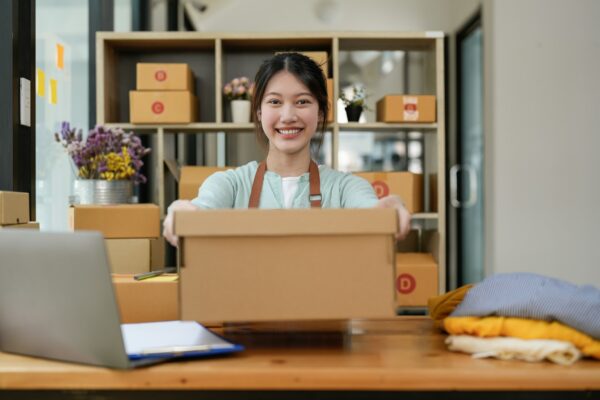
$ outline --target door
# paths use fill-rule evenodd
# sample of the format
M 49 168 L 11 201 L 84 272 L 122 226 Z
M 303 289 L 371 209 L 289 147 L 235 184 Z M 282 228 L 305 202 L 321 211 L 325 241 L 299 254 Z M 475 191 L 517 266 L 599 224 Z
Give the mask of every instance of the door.
M 483 41 L 481 19 L 479 12 L 457 35 L 457 60 L 458 88 L 457 93 L 458 119 L 456 147 L 457 163 L 451 167 L 449 179 L 450 199 L 450 209 L 454 216 L 454 228 L 451 232 L 456 235 L 454 250 L 451 256 L 455 258 L 457 286 L 481 281 L 484 276 L 484 243 L 483 174 L 484 156 L 483 116 Z

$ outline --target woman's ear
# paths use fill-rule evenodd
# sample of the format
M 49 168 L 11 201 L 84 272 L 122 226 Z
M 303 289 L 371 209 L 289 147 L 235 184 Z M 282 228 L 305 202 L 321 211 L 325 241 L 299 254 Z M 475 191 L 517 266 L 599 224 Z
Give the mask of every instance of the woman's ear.
M 260 123 L 261 119 L 261 112 L 259 109 L 256 113 L 257 117 L 257 121 L 259 121 Z

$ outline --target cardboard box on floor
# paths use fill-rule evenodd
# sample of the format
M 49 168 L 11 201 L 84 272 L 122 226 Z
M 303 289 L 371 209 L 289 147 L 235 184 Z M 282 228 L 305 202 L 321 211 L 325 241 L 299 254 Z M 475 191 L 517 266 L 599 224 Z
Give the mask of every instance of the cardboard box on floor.
M 438 294 L 438 273 L 437 264 L 432 254 L 424 253 L 398 253 L 396 256 L 396 292 L 397 304 L 399 307 L 426 306 L 429 298 Z
M 69 225 L 71 230 L 92 230 L 101 231 L 105 238 L 158 238 L 160 235 L 160 211 L 158 206 L 154 204 L 120 204 L 116 205 L 75 205 L 70 208 L 69 213 Z
M 122 323 L 152 322 L 157 321 L 175 320 L 179 319 L 178 291 L 178 283 L 174 274 L 167 274 L 159 277 L 138 281 L 134 280 L 132 274 L 113 274 L 113 282 L 116 297 L 120 312 Z
M 141 238 L 134 238 L 132 239 L 105 239 L 108 256 L 112 272 L 119 274 L 133 274 L 147 272 L 157 269 L 162 269 L 164 266 L 164 238 L 153 239 Z
M 188 65 L 184 63 L 136 63 L 136 90 L 181 90 L 194 92 L 194 80 L 192 72 Z
M 0 225 L 0 230 L 5 229 L 28 229 L 39 230 L 40 226 L 38 222 L 27 222 L 29 223 L 20 224 L 4 225 Z
M 207 177 L 218 171 L 223 171 L 234 167 L 216 167 L 194 166 L 183 166 L 180 171 L 179 184 L 179 199 L 184 199 L 191 200 L 197 197 L 199 189 L 201 185 Z
M 395 310 L 394 285 L 396 214 L 391 209 L 294 209 L 290 210 L 209 210 L 176 212 L 174 230 L 182 241 L 183 262 L 180 271 L 180 296 L 181 318 L 195 320 L 205 323 L 258 321 L 305 320 L 338 320 L 343 319 L 393 317 Z
M 197 121 L 197 97 L 192 93 L 188 91 L 129 91 L 130 103 L 130 122 L 142 124 L 169 123 L 191 123 Z
M 378 197 L 381 198 L 390 195 L 399 195 L 405 204 L 407 209 L 412 213 L 423 212 L 423 178 L 422 174 L 416 174 L 408 172 L 356 172 L 355 175 L 362 177 L 371 183 Z
M 0 225 L 23 224 L 29 222 L 29 194 L 24 192 L 0 191 Z
M 376 102 L 377 121 L 390 123 L 397 122 L 436 122 L 436 97 L 429 95 L 388 95 Z

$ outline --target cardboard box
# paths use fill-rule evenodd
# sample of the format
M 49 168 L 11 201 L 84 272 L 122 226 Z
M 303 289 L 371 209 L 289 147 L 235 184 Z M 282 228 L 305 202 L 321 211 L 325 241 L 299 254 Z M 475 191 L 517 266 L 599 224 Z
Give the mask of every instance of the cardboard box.
M 197 121 L 197 110 L 198 104 L 196 96 L 192 93 L 188 91 L 130 91 L 130 122 L 139 124 L 150 123 L 148 124 L 161 123 L 191 123 Z
M 178 284 L 175 274 L 168 274 L 155 278 L 138 281 L 134 280 L 132 275 L 120 275 L 114 274 L 112 278 L 122 323 L 131 323 L 175 320 L 179 320 L 178 289 Z
M 136 63 L 136 90 L 181 90 L 194 92 L 194 78 L 191 70 L 187 64 L 183 63 Z
M 430 174 L 429 179 L 429 190 L 430 208 L 431 212 L 437 212 L 438 210 L 438 186 L 437 173 L 435 174 Z
M 0 225 L 21 224 L 29 222 L 29 193 L 21 192 L 0 191 Z
M 216 172 L 223 171 L 234 167 L 215 167 L 193 166 L 185 166 L 181 167 L 179 181 L 179 199 L 184 199 L 191 200 L 197 197 L 201 185 L 207 177 Z
M 153 204 L 122 204 L 118 205 L 75 205 L 70 208 L 69 213 L 69 225 L 72 230 L 93 230 L 102 232 L 105 238 L 158 238 L 160 235 L 160 211 L 158 206 Z
M 29 223 L 22 224 L 2 225 L 0 225 L 0 230 L 5 229 L 28 229 L 39 230 L 40 226 L 38 222 L 27 222 Z
M 355 175 L 362 177 L 371 183 L 378 197 L 381 198 L 390 195 L 398 195 L 404 202 L 409 212 L 416 213 L 423 211 L 423 176 L 420 174 L 416 174 L 408 172 L 357 172 Z
M 328 53 L 325 51 L 311 51 L 307 52 L 302 52 L 300 53 L 314 60 L 321 68 L 326 78 L 329 77 L 328 70 L 329 72 L 328 63 Z
M 155 269 L 160 269 L 164 267 L 164 238 L 153 239 L 137 238 L 135 239 L 106 239 L 105 242 L 112 272 L 119 274 L 135 274 L 149 271 Z
M 387 95 L 378 101 L 376 105 L 377 113 L 377 121 L 382 122 L 436 122 L 436 96 L 428 95 Z
M 327 118 L 327 122 L 333 122 L 333 106 L 334 108 L 333 101 L 333 97 L 334 99 L 333 92 L 333 79 L 327 79 L 327 91 L 329 107 Z
M 425 253 L 398 253 L 396 256 L 396 288 L 397 304 L 399 307 L 414 306 L 426 306 L 429 298 L 438 294 L 438 275 L 437 264 L 431 254 Z
M 218 210 L 184 211 L 175 213 L 175 232 L 182 241 L 183 262 L 180 272 L 180 296 L 181 318 L 195 320 L 205 323 L 226 322 L 300 320 L 336 320 L 358 318 L 385 318 L 394 316 L 394 281 L 396 216 L 393 209 L 305 209 L 267 210 L 253 209 L 249 210 Z

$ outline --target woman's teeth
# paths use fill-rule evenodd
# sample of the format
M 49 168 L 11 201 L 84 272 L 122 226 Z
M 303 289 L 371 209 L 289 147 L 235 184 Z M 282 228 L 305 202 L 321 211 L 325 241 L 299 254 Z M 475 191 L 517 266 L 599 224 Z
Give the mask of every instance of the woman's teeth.
M 302 130 L 300 129 L 286 129 L 284 130 L 281 129 L 277 130 L 278 133 L 284 135 L 292 135 L 297 134 Z

